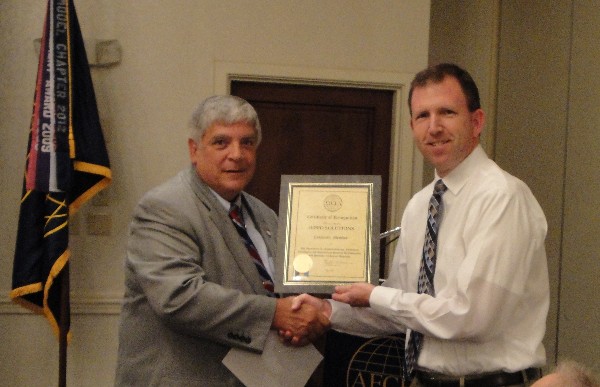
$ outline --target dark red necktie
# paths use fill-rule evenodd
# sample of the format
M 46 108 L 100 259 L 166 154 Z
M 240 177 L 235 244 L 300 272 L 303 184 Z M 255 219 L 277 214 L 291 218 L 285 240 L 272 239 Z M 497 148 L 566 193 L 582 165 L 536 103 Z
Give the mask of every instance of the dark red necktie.
M 236 204 L 232 204 L 230 208 L 229 214 L 250 255 L 251 256 L 261 278 L 264 288 L 269 292 L 269 296 L 275 297 L 273 281 L 271 277 L 266 269 L 260 256 L 247 231 L 241 209 Z

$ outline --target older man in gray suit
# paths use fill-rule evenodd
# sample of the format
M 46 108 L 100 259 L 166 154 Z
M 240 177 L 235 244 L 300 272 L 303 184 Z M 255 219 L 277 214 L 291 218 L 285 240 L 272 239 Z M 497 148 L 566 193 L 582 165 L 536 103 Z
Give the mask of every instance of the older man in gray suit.
M 232 346 L 260 353 L 270 330 L 290 330 L 297 333 L 302 346 L 320 335 L 328 328 L 329 320 L 309 304 L 298 311 L 291 311 L 291 298 L 277 298 L 272 292 L 272 258 L 275 254 L 277 222 L 276 214 L 259 200 L 243 191 L 255 172 L 256 151 L 261 139 L 260 123 L 254 108 L 243 99 L 231 96 L 217 96 L 206 99 L 196 110 L 191 120 L 192 134 L 188 142 L 192 166 L 146 194 L 135 209 L 131 226 L 125 266 L 125 298 L 121 316 L 116 386 L 233 386 L 241 384 L 221 362 Z M 238 230 L 229 213 L 234 204 L 241 210 L 245 231 Z

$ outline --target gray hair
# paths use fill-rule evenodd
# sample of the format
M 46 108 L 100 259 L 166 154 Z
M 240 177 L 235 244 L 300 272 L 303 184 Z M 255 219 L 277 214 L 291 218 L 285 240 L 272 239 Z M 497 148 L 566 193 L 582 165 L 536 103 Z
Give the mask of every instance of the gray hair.
M 193 113 L 189 123 L 190 131 L 191 129 L 190 137 L 195 141 L 199 141 L 202 137 L 207 129 L 216 124 L 230 125 L 242 122 L 253 126 L 256 131 L 257 137 L 257 146 L 260 142 L 262 137 L 261 130 L 261 126 L 255 109 L 245 100 L 239 97 L 230 95 L 218 95 L 207 98 L 199 104 Z
M 600 384 L 595 376 L 590 369 L 581 364 L 571 360 L 559 362 L 555 370 L 555 372 L 561 375 L 563 381 L 567 384 L 563 387 L 598 387 Z

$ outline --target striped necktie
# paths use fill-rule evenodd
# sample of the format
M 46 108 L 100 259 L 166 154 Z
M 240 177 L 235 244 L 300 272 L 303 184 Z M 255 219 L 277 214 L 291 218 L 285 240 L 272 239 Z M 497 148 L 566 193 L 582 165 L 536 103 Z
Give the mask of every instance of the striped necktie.
M 248 251 L 257 269 L 264 288 L 269 292 L 269 296 L 275 297 L 273 281 L 265 267 L 259 254 L 246 229 L 242 211 L 236 204 L 231 204 L 229 215 L 232 220 Z
M 435 297 L 434 278 L 436 262 L 437 257 L 436 252 L 438 231 L 443 209 L 442 196 L 447 189 L 446 186 L 440 178 L 435 184 L 433 193 L 430 199 L 425 238 L 418 281 L 417 292 L 427 294 Z M 423 334 L 416 331 L 411 331 L 408 340 L 406 355 L 405 379 L 410 380 L 422 346 L 423 338 Z

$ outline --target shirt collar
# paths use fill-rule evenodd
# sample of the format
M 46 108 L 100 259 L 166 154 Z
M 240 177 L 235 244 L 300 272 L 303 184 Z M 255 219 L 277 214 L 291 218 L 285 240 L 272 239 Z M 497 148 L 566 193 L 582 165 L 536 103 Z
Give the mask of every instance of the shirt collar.
M 236 204 L 239 208 L 242 208 L 242 195 L 241 193 L 232 201 L 231 202 L 225 199 L 217 193 L 211 188 L 209 186 L 209 189 L 215 196 L 221 205 L 228 211 L 229 211 L 232 204 Z
M 481 164 L 485 163 L 488 158 L 480 143 L 461 163 L 442 179 L 449 190 L 455 195 L 459 192 L 466 183 L 469 178 Z M 435 175 L 435 182 L 440 178 L 436 170 Z

